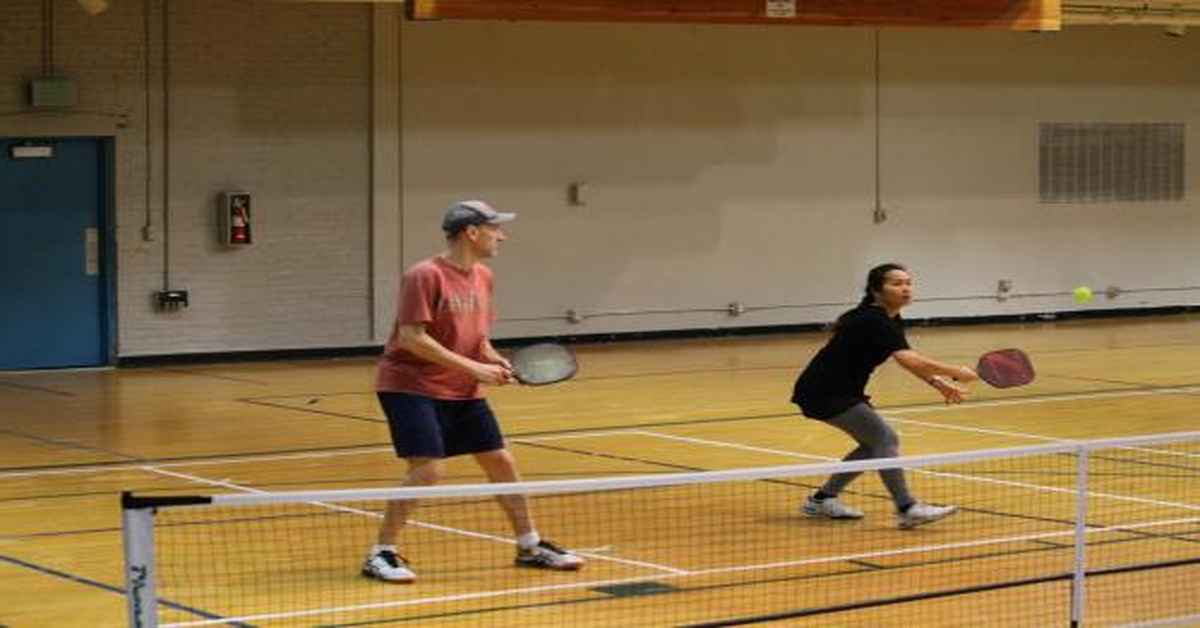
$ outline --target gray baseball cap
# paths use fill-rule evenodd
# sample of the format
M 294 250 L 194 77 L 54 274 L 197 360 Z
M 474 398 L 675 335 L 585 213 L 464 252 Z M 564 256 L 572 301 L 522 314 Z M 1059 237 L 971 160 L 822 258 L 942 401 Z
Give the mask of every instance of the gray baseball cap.
M 487 203 L 479 200 L 468 200 L 455 203 L 446 210 L 443 219 L 442 228 L 447 234 L 452 235 L 471 225 L 492 224 L 499 224 L 513 221 L 516 217 L 516 213 L 509 213 L 499 212 Z

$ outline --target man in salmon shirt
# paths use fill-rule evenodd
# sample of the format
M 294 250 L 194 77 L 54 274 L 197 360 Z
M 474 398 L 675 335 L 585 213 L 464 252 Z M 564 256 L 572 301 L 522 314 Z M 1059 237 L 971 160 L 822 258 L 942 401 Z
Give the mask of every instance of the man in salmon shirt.
M 492 271 L 480 261 L 494 257 L 506 236 L 500 225 L 515 219 L 515 214 L 498 212 L 485 202 L 475 200 L 456 203 L 445 211 L 442 227 L 448 244 L 445 252 L 411 266 L 403 275 L 395 325 L 378 366 L 376 392 L 387 418 L 395 451 L 409 465 L 405 486 L 434 485 L 443 478 L 445 458 L 471 453 L 491 482 L 516 482 L 520 480 L 513 455 L 506 449 L 498 423 L 481 390 L 481 384 L 503 385 L 515 382 L 511 364 L 495 350 L 488 337 L 494 316 Z M 577 570 L 584 564 L 583 559 L 540 537 L 533 523 L 525 496 L 508 494 L 498 499 L 515 532 L 517 544 L 516 565 L 555 570 Z M 416 575 L 396 548 L 397 536 L 417 503 L 413 500 L 390 500 L 376 541 L 361 570 L 364 576 L 389 582 L 412 583 Z

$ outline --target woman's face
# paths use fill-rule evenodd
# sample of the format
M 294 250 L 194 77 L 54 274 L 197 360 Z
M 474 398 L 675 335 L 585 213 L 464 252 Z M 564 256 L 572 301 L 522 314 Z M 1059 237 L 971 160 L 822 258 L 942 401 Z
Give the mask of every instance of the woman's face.
M 885 275 L 882 289 L 875 293 L 877 301 L 888 310 L 898 310 L 911 303 L 913 291 L 913 278 L 907 271 L 895 269 L 890 271 Z

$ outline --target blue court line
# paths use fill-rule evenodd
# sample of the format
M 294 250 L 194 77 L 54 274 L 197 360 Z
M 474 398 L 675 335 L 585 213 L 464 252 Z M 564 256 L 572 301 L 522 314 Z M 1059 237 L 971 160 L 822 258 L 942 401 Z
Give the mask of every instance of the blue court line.
M 125 592 L 124 587 L 117 587 L 101 582 L 42 566 L 9 556 L 0 555 L 0 562 L 5 562 L 45 574 L 96 588 L 117 594 L 125 598 Z M 222 619 L 221 616 L 167 600 L 159 598 L 158 603 L 166 607 L 186 612 L 207 619 Z M 249 628 L 249 624 L 228 621 L 228 625 Z

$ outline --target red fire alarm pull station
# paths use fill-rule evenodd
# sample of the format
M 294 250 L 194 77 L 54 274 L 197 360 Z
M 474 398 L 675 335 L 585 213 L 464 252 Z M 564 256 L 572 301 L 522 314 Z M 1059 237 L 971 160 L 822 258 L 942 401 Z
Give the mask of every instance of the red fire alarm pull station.
M 233 247 L 253 244 L 253 219 L 251 194 L 244 192 L 226 192 L 221 195 L 220 210 L 220 219 L 221 238 L 224 245 Z

